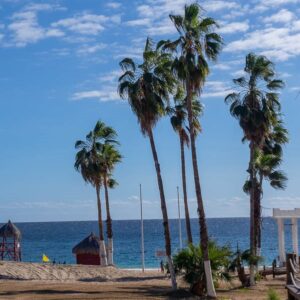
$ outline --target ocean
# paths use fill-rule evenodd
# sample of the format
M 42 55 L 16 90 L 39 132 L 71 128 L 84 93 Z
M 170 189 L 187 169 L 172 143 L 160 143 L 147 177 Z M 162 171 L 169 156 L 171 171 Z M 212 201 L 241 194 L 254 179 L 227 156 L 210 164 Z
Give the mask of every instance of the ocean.
M 22 260 L 28 262 L 40 262 L 44 253 L 52 260 L 57 262 L 75 263 L 75 258 L 72 253 L 72 249 L 75 245 L 92 232 L 97 233 L 97 221 L 77 221 L 75 222 L 46 222 L 24 223 L 16 223 L 22 234 L 22 239 L 21 243 L 22 251 Z M 114 241 L 114 261 L 117 266 L 123 268 L 141 268 L 140 225 L 140 220 L 120 220 L 118 221 L 113 221 Z M 247 249 L 249 246 L 249 218 L 211 218 L 207 219 L 209 235 L 221 245 L 228 244 L 234 251 L 238 244 L 240 249 Z M 144 227 L 145 255 L 145 264 L 147 268 L 158 268 L 160 259 L 155 256 L 156 251 L 164 248 L 164 241 L 162 220 L 144 220 Z M 263 220 L 262 241 L 262 256 L 264 256 L 264 265 L 270 265 L 273 259 L 278 256 L 277 225 L 275 221 L 271 218 L 266 218 Z M 172 250 L 174 254 L 179 249 L 178 225 L 178 220 L 170 220 L 170 226 L 172 241 Z M 290 251 L 292 247 L 289 220 L 287 220 L 285 226 L 286 249 Z M 192 229 L 195 244 L 199 242 L 198 219 L 191 219 Z M 185 221 L 182 220 L 182 233 L 184 245 L 186 240 Z

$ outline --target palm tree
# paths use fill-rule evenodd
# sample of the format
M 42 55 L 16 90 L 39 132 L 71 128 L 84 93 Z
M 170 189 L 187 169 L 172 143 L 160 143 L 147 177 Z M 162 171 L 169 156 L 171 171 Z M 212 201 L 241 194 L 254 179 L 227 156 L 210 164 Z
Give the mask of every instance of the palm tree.
M 278 169 L 282 161 L 283 152 L 281 147 L 288 142 L 288 131 L 284 128 L 282 119 L 275 120 L 275 122 L 268 135 L 265 139 L 262 148 L 257 152 L 257 156 L 255 160 L 255 166 L 257 170 L 258 174 L 258 181 L 257 188 L 255 192 L 255 224 L 258 224 L 257 228 L 256 237 L 257 255 L 260 256 L 261 248 L 261 203 L 263 195 L 263 188 L 262 190 L 263 180 L 268 181 L 271 186 L 276 189 L 285 189 L 286 185 L 287 178 L 283 171 Z M 250 188 L 244 190 L 249 193 Z M 252 184 L 245 182 L 249 186 Z
M 75 144 L 75 148 L 79 150 L 76 155 L 74 168 L 79 172 L 80 172 L 85 182 L 90 183 L 96 190 L 97 199 L 98 217 L 99 236 L 100 240 L 100 246 L 101 264 L 105 266 L 107 265 L 107 258 L 103 230 L 102 211 L 101 207 L 100 190 L 102 183 L 102 179 L 101 175 L 102 169 L 100 164 L 100 160 L 99 153 L 102 149 L 105 144 L 116 143 L 115 139 L 116 135 L 115 131 L 111 127 L 107 127 L 102 121 L 98 121 L 94 129 L 87 134 L 85 141 L 78 140 Z
M 174 99 L 174 107 L 169 109 L 169 112 L 171 115 L 170 121 L 174 131 L 178 134 L 180 143 L 181 163 L 182 182 L 185 213 L 186 228 L 188 241 L 189 245 L 193 243 L 193 241 L 190 220 L 187 192 L 186 181 L 185 153 L 184 147 L 186 146 L 189 148 L 190 141 L 187 123 L 187 118 L 186 99 L 181 97 L 181 95 L 177 93 L 177 95 Z M 202 111 L 202 107 L 198 100 L 194 97 L 193 104 L 194 128 L 200 131 L 201 129 L 200 124 L 198 118 Z
M 100 155 L 101 171 L 103 179 L 103 182 L 105 193 L 106 212 L 107 216 L 106 222 L 107 228 L 108 250 L 107 248 L 108 264 L 113 266 L 113 236 L 112 221 L 110 211 L 109 199 L 108 188 L 113 188 L 118 184 L 111 176 L 111 175 L 116 164 L 120 162 L 122 157 L 118 151 L 113 145 L 109 144 L 105 144 L 102 148 Z
M 280 109 L 279 95 L 276 90 L 281 89 L 284 85 L 282 81 L 275 78 L 274 64 L 264 56 L 259 56 L 251 53 L 246 56 L 245 70 L 245 76 L 233 80 L 240 91 L 229 94 L 225 99 L 226 102 L 231 104 L 230 108 L 230 112 L 239 122 L 244 134 L 244 140 L 249 142 L 250 152 L 249 168 L 248 168 L 250 187 L 249 186 L 250 200 L 250 252 L 253 258 L 257 256 L 257 226 L 256 222 L 258 215 L 257 197 L 257 192 L 260 188 L 258 175 L 258 171 L 255 165 L 257 154 L 263 147 L 269 136 L 271 137 L 272 129 L 278 122 L 278 116 Z M 254 274 L 254 263 L 250 263 L 250 284 L 255 285 Z
M 179 55 L 174 59 L 173 68 L 177 78 L 184 84 L 186 95 L 188 118 L 192 158 L 195 186 L 198 208 L 200 232 L 200 239 L 204 260 L 206 276 L 206 288 L 208 296 L 215 298 L 216 294 L 213 283 L 211 268 L 208 251 L 208 234 L 204 207 L 200 183 L 200 178 L 198 168 L 197 156 L 195 140 L 195 133 L 193 119 L 192 100 L 195 95 L 200 94 L 209 71 L 207 60 L 216 60 L 222 45 L 222 38 L 214 31 L 217 26 L 216 20 L 208 17 L 204 19 L 202 8 L 196 3 L 189 5 L 185 5 L 184 16 L 178 15 L 169 15 L 179 35 L 178 39 L 172 42 L 168 41 L 161 41 L 158 45 L 159 48 L 174 51 L 179 50 Z
M 157 180 L 160 194 L 161 206 L 163 221 L 166 255 L 170 271 L 173 290 L 177 288 L 176 279 L 171 256 L 171 241 L 167 209 L 164 190 L 160 167 L 153 134 L 153 129 L 158 121 L 165 113 L 165 104 L 169 99 L 169 93 L 172 92 L 174 85 L 174 79 L 171 73 L 171 68 L 170 55 L 153 50 L 153 46 L 151 40 L 147 38 L 143 54 L 143 62 L 140 64 L 135 63 L 131 58 L 126 58 L 121 61 L 120 65 L 124 73 L 119 79 L 119 90 L 120 96 L 124 99 L 128 99 L 129 104 L 133 112 L 137 117 L 142 134 L 149 138 L 153 157 L 157 176 Z

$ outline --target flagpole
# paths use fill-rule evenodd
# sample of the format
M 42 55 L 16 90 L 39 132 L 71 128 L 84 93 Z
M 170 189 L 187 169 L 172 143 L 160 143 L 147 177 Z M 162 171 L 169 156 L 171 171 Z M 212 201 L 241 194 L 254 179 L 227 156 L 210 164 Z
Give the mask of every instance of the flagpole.
M 142 271 L 143 273 L 145 269 L 144 252 L 144 235 L 143 218 L 143 211 L 142 194 L 142 187 L 140 183 L 140 208 L 141 224 L 141 251 L 142 267 Z
M 182 239 L 181 224 L 180 208 L 179 188 L 177 185 L 177 190 L 178 206 L 178 217 L 179 233 L 179 241 L 180 249 L 182 249 Z

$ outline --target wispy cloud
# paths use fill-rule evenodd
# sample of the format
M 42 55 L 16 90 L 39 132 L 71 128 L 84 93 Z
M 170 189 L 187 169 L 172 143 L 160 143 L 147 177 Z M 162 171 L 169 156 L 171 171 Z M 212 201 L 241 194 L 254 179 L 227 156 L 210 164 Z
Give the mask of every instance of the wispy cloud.
M 298 0 L 259 0 L 252 11 L 254 13 L 259 12 L 263 12 L 271 8 L 274 8 L 289 4 L 295 4 L 300 3 L 300 1 Z
M 107 46 L 107 45 L 103 43 L 99 43 L 97 44 L 91 44 L 93 45 L 86 44 L 82 46 L 77 49 L 77 54 L 80 55 L 88 55 L 93 54 L 102 50 L 106 48 Z
M 281 10 L 274 14 L 268 17 L 265 17 L 264 20 L 265 23 L 284 23 L 292 21 L 295 17 L 295 15 L 290 11 L 286 9 L 281 9 Z
M 88 91 L 78 92 L 73 95 L 72 100 L 78 101 L 81 100 L 97 100 L 101 102 L 115 101 L 119 101 L 120 99 L 115 87 L 105 87 L 105 88 L 98 90 L 92 90 Z
M 60 30 L 52 28 L 47 29 L 42 27 L 38 24 L 37 13 L 36 7 L 34 10 L 27 10 L 23 11 L 13 14 L 12 18 L 12 22 L 8 25 L 8 29 L 11 34 L 11 41 L 8 45 L 14 45 L 18 47 L 25 46 L 30 43 L 35 43 L 40 40 L 50 37 L 60 37 L 64 36 L 64 32 Z M 38 9 L 41 10 L 41 8 Z
M 109 8 L 116 9 L 121 7 L 123 5 L 121 3 L 117 2 L 109 2 L 105 5 Z
M 114 15 L 110 16 L 91 14 L 87 13 L 83 13 L 70 18 L 62 19 L 56 22 L 52 23 L 52 27 L 57 28 L 62 28 L 69 31 L 80 34 L 87 35 L 96 35 L 105 29 L 106 24 L 111 22 L 118 25 L 121 21 L 120 15 Z
M 88 100 L 96 100 L 101 102 L 116 101 L 121 101 L 120 97 L 117 91 L 118 81 L 119 76 L 121 75 L 121 71 L 119 70 L 113 70 L 109 72 L 101 74 L 96 81 L 96 85 L 100 87 L 99 88 L 93 89 L 87 89 L 83 91 L 77 92 L 73 94 L 72 99 L 73 101 Z
M 221 23 L 221 26 L 219 30 L 218 29 L 219 33 L 224 34 L 230 34 L 244 32 L 248 31 L 249 27 L 249 22 L 247 19 L 246 21 L 240 22 L 225 23 Z
M 222 81 L 207 81 L 205 85 L 204 91 L 202 95 L 203 98 L 216 98 L 220 97 L 223 98 L 230 93 L 233 92 L 233 89 L 226 83 Z
M 49 38 L 63 38 L 64 42 L 81 43 L 94 42 L 93 38 L 106 29 L 112 26 L 120 24 L 122 16 L 115 14 L 107 16 L 100 14 L 96 14 L 84 12 L 70 16 L 72 17 L 61 18 L 55 21 L 45 24 L 45 22 L 40 22 L 41 17 L 40 14 L 49 13 L 56 11 L 67 11 L 67 9 L 57 4 L 41 3 L 31 3 L 26 5 L 20 10 L 13 13 L 9 20 L 8 24 L 4 25 L 0 24 L 0 40 L 3 39 L 3 45 L 13 47 L 11 46 L 22 47 Z M 96 53 L 96 49 L 91 44 L 89 49 L 85 50 Z M 61 15 L 57 14 L 56 17 Z
M 296 56 L 300 55 L 300 30 L 294 28 L 292 22 L 291 26 L 278 28 L 274 27 L 266 28 L 257 30 L 247 34 L 244 38 L 232 42 L 227 45 L 224 50 L 226 52 L 253 51 L 257 50 L 268 57 L 273 58 L 280 61 L 284 61 Z
M 130 20 L 127 23 L 127 25 L 132 26 L 145 26 L 148 34 L 153 36 L 162 35 L 172 34 L 176 32 L 174 26 L 171 22 L 169 18 L 169 14 L 181 14 L 183 10 L 185 4 L 188 4 L 194 1 L 178 0 L 159 0 L 157 1 L 149 0 L 144 3 L 138 6 L 137 10 L 139 17 L 138 19 Z M 217 1 L 206 1 L 201 4 L 206 11 L 213 12 L 217 12 L 225 10 L 235 10 L 240 9 L 241 12 L 243 9 L 239 3 L 232 1 Z M 246 31 L 244 23 L 239 29 L 239 31 Z M 227 29 L 224 29 L 224 32 L 231 32 L 233 29 L 228 26 Z M 232 23 L 232 28 L 234 25 Z
M 228 9 L 233 10 L 239 9 L 241 6 L 237 2 L 231 1 L 207 1 L 203 3 L 203 6 L 207 11 L 212 12 Z

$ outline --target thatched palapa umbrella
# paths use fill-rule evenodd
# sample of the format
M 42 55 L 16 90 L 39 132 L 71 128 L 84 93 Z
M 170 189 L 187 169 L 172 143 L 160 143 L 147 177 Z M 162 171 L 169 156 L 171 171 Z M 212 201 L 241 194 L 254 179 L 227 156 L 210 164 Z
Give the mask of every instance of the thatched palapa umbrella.
M 100 242 L 98 237 L 93 233 L 92 232 L 89 236 L 84 239 L 79 243 L 72 249 L 72 253 L 76 255 L 76 258 L 77 264 L 94 265 L 100 265 L 101 263 L 100 254 L 99 256 L 100 250 Z

